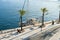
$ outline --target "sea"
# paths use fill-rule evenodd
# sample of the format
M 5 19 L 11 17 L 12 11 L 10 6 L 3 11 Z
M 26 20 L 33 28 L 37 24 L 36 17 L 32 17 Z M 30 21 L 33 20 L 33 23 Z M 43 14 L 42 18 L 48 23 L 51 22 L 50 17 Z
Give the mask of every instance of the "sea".
M 45 13 L 45 19 L 43 20 L 48 21 L 50 21 L 55 20 L 59 18 L 59 9 L 60 11 L 59 6 L 59 2 L 57 1 L 58 2 L 53 1 L 49 1 L 35 0 L 29 0 L 29 3 L 28 0 L 26 0 L 24 7 L 25 12 L 26 11 L 25 15 L 23 15 L 23 22 L 27 21 L 28 19 L 35 18 L 37 19 L 38 18 L 40 22 L 41 20 L 42 13 L 41 8 L 47 8 L 48 11 Z M 12 29 L 15 28 L 19 27 L 19 22 L 20 22 L 19 18 L 20 18 L 19 10 L 21 10 L 23 6 L 25 0 L 0 0 L 0 30 Z

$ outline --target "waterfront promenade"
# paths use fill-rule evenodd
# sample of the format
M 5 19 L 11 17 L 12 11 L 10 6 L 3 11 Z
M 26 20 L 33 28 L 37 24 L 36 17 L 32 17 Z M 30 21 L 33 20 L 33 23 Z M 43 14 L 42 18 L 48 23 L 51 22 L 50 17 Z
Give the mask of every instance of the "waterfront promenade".
M 0 35 L 0 40 L 4 40 L 5 38 L 6 40 L 46 40 L 44 39 L 44 35 L 54 32 L 56 28 L 57 29 L 57 28 L 60 28 L 60 24 L 51 25 L 51 24 L 47 25 L 46 27 L 42 28 L 43 31 L 41 31 L 41 28 L 40 28 L 37 26 L 37 27 L 35 27 L 33 25 L 30 25 L 33 29 L 32 31 L 30 28 L 27 28 L 27 29 L 25 28 L 25 32 L 22 33 L 17 33 L 17 31 L 16 30 L 17 28 L 15 29 L 15 31 L 12 32 L 6 33 L 5 34 L 2 34 Z M 47 37 L 47 39 L 50 39 L 50 37 Z M 12 29 L 12 30 L 14 30 Z M 43 38 L 41 39 L 41 38 Z M 43 36 L 43 37 L 42 36 Z
M 60 30 L 55 34 L 54 35 L 54 36 L 50 37 L 52 38 L 48 40 L 60 40 Z

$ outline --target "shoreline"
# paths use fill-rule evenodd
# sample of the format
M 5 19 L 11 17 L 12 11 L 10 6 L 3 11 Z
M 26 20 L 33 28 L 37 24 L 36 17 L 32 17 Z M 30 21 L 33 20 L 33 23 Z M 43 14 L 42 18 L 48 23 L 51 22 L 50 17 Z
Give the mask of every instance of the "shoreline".
M 16 30 L 21 28 L 19 27 L 11 29 L 1 30 L 0 32 L 1 32 L 4 33 L 2 34 L 7 33 L 15 31 L 18 31 Z M 41 25 L 41 23 L 36 23 L 38 24 L 32 25 L 24 26 L 23 29 L 32 28 L 30 27 L 35 26 L 36 27 Z M 46 25 L 47 25 L 51 23 L 52 23 L 52 21 L 48 21 L 43 23 Z M 54 22 L 56 22 L 55 19 Z M 0 33 L 0 34 L 1 34 L 2 33 Z
M 9 28 L 0 30 L 0 31 L 9 30 L 19 28 L 21 27 L 16 27 L 14 28 Z M 44 23 L 49 24 L 49 22 L 51 23 L 52 20 L 49 20 L 49 21 L 45 21 Z M 55 20 L 54 19 L 54 21 L 55 21 Z M 40 24 L 41 24 L 41 23 L 40 22 Z M 29 26 L 29 25 L 28 24 L 28 26 Z
M 17 33 L 17 30 L 16 30 L 17 28 L 16 28 L 15 31 L 12 32 L 4 33 L 0 35 L 1 38 L 0 39 L 4 40 L 4 39 L 7 39 L 10 40 L 10 39 L 13 39 L 16 40 L 16 39 L 21 39 L 22 40 L 21 38 L 23 38 L 24 39 L 28 37 L 34 37 L 35 38 L 35 36 L 32 35 L 37 34 L 37 35 L 41 33 L 41 28 L 38 28 L 38 26 L 36 27 L 29 25 L 34 28 L 33 30 L 30 30 L 30 28 L 25 29 L 25 32 L 22 32 L 22 33 Z M 51 25 L 51 24 L 47 25 L 46 27 L 42 28 L 43 30 L 42 32 L 45 32 L 47 30 L 51 31 L 60 26 L 58 26 L 59 24 L 56 24 L 56 25 Z M 3 38 L 3 37 L 8 37 L 8 38 Z M 7 31 L 11 31 L 11 30 L 7 30 Z M 33 39 L 33 38 L 30 38 Z M 26 36 L 26 35 L 28 35 Z M 57 26 L 57 27 L 56 27 Z M 25 27 L 26 28 L 26 27 Z M 13 29 L 12 30 L 13 30 Z M 6 31 L 6 30 L 5 30 Z M 9 37 L 8 36 L 9 36 Z M 17 38 L 18 37 L 18 38 Z M 2 38 L 3 38 L 3 39 Z
M 1 37 L 7 36 L 8 38 L 3 38 L 3 39 L 7 39 L 10 40 L 10 39 L 13 39 L 16 40 L 16 39 L 21 39 L 22 40 L 21 38 L 23 38 L 24 39 L 27 38 L 28 36 L 29 38 L 34 39 L 30 37 L 34 37 L 34 38 L 37 38 L 35 37 L 36 35 L 33 34 L 37 34 L 37 35 L 40 34 L 41 35 L 40 33 L 41 33 L 41 31 L 40 28 L 36 28 L 35 30 L 27 30 L 27 29 L 25 29 L 26 31 L 22 33 L 17 34 L 17 35 L 15 34 L 16 33 L 16 31 L 10 33 L 2 34 L 2 35 L 0 35 Z M 60 27 L 58 26 L 60 24 L 52 25 L 52 26 L 51 25 L 47 27 L 44 27 L 42 32 L 44 33 L 47 30 L 51 31 L 54 30 L 56 28 Z M 10 37 L 8 37 L 9 35 Z M 28 35 L 26 36 L 26 35 Z M 50 27 L 51 26 L 51 27 Z M 57 26 L 57 27 L 56 26 Z M 34 35 L 34 36 L 33 35 Z M 18 38 L 17 38 L 18 37 Z

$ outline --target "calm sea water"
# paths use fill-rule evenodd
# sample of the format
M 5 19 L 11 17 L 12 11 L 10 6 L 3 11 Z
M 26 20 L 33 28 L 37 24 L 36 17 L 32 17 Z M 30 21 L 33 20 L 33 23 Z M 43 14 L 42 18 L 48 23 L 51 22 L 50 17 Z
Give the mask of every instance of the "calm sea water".
M 0 30 L 10 29 L 13 28 L 17 28 L 18 26 L 19 18 L 19 14 L 18 10 L 22 8 L 24 0 L 0 0 Z M 48 13 L 47 11 L 48 15 L 45 15 L 45 21 L 53 20 L 57 19 L 59 14 L 58 10 L 59 10 L 58 6 L 58 2 L 51 2 L 43 1 L 37 0 L 39 1 L 35 0 L 30 0 L 29 5 L 28 7 L 27 4 L 27 0 L 24 8 L 26 11 L 26 13 L 23 17 L 23 21 L 26 21 L 27 19 L 34 18 L 41 18 L 42 13 L 40 9 L 44 7 L 46 7 L 48 9 Z M 27 8 L 29 11 L 27 13 Z

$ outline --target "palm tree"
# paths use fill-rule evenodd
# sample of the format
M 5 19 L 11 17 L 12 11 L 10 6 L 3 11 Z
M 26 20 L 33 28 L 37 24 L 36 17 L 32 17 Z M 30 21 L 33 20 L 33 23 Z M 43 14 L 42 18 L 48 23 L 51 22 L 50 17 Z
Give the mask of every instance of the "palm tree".
M 26 11 L 22 9 L 23 10 L 19 10 L 20 15 L 20 19 L 19 19 L 21 23 L 21 32 L 22 30 L 22 18 Z
M 42 22 L 41 29 L 42 31 L 42 26 L 44 26 L 44 16 L 47 11 L 48 11 L 47 8 L 41 8 L 42 14 Z

